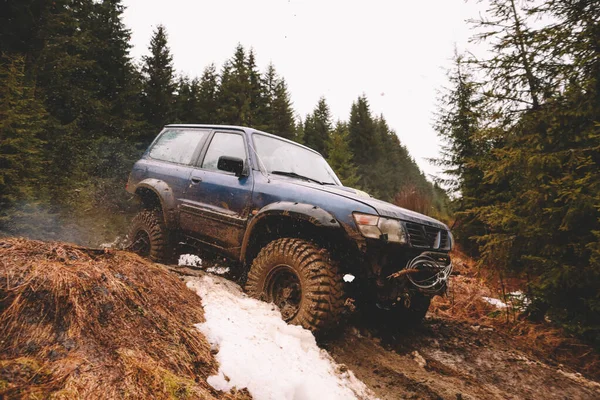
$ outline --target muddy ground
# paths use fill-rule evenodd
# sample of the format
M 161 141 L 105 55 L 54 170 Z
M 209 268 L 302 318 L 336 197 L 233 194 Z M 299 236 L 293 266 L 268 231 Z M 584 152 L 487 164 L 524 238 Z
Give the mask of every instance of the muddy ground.
M 437 318 L 428 318 L 420 328 L 393 334 L 377 332 L 375 328 L 350 326 L 341 336 L 323 345 L 337 362 L 345 364 L 351 370 L 382 399 L 576 399 L 600 399 L 600 384 L 587 379 L 563 366 L 555 365 L 550 361 L 538 359 L 516 349 L 512 339 L 492 330 Z
M 551 358 L 543 359 L 530 354 L 524 349 L 519 350 L 519 345 L 516 340 L 492 328 L 469 324 L 430 315 L 420 327 L 400 330 L 386 326 L 378 319 L 368 319 L 357 315 L 340 335 L 324 341 L 321 345 L 337 362 L 346 366 L 381 399 L 594 399 L 600 399 L 600 383 L 584 377 L 568 367 L 554 363 Z M 171 269 L 181 275 L 195 275 L 195 268 L 172 267 Z

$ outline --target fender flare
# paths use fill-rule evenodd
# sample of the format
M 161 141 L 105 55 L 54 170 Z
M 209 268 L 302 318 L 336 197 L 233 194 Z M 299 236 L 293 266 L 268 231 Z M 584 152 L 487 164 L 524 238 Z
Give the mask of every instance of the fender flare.
M 255 227 L 267 217 L 277 216 L 306 221 L 316 226 L 320 227 L 333 229 L 338 228 L 343 230 L 341 225 L 334 216 L 327 211 L 315 205 L 305 203 L 281 201 L 273 203 L 263 207 L 251 220 L 248 225 L 243 239 L 240 256 L 240 261 L 245 261 L 247 250 Z
M 171 188 L 167 183 L 161 180 L 153 178 L 147 178 L 137 184 L 135 190 L 135 194 L 139 195 L 138 191 L 143 188 L 148 189 L 155 193 L 160 202 L 167 229 L 172 229 L 176 227 L 176 206 L 177 206 L 175 197 Z

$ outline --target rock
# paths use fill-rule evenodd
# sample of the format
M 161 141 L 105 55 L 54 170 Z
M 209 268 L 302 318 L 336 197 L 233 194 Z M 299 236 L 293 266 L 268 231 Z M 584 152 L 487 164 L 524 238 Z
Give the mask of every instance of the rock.
M 423 356 L 421 356 L 419 352 L 415 350 L 411 353 L 413 357 L 413 358 L 418 365 L 424 369 L 427 364 L 427 363 Z

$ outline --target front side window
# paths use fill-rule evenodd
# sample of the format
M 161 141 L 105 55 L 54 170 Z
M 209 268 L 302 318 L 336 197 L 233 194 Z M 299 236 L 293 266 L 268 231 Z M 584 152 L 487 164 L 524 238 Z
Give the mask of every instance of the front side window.
M 319 154 L 298 145 L 282 140 L 259 134 L 254 134 L 253 137 L 258 156 L 266 169 L 268 173 L 275 174 L 285 175 L 301 179 L 303 178 L 323 184 L 337 185 L 341 185 L 339 180 L 324 158 Z
M 150 157 L 157 160 L 172 162 L 180 164 L 191 164 L 194 153 L 198 146 L 208 135 L 208 131 L 204 130 L 184 130 L 174 129 L 163 132 L 159 138 L 155 143 L 149 153 Z
M 247 160 L 244 139 L 240 134 L 220 132 L 217 132 L 212 139 L 202 165 L 203 169 L 218 170 L 217 166 L 219 157 L 224 156 L 235 157 L 241 159 L 245 162 Z

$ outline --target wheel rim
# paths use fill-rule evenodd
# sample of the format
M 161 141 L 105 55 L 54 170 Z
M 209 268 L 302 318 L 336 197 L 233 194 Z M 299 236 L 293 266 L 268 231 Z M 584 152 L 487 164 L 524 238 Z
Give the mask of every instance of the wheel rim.
M 138 230 L 134 237 L 131 245 L 131 249 L 136 253 L 142 256 L 149 256 L 151 248 L 149 233 L 144 230 Z
M 271 302 L 278 306 L 285 321 L 290 321 L 296 316 L 300 308 L 302 297 L 302 289 L 299 277 L 293 269 L 287 265 L 280 265 L 273 269 L 267 278 L 266 291 L 267 301 Z

